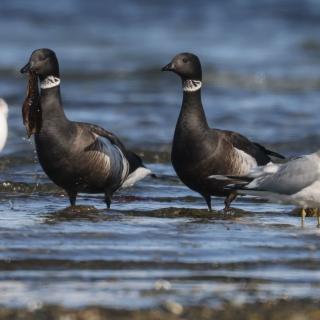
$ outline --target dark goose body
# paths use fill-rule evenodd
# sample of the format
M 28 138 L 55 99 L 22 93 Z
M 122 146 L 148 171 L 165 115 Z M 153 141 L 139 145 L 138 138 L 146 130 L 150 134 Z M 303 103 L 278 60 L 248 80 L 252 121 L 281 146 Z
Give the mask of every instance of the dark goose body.
M 55 60 L 55 54 L 50 49 L 41 49 L 35 51 L 31 56 L 29 64 L 22 71 L 32 68 L 32 62 L 34 62 L 33 70 L 39 74 L 41 86 L 40 101 L 42 116 L 40 129 L 35 134 L 35 144 L 39 161 L 44 171 L 53 182 L 64 189 L 68 193 L 71 205 L 75 204 L 76 197 L 78 192 L 93 193 L 104 193 L 107 206 L 110 207 L 112 194 L 119 189 L 130 175 L 134 175 L 136 170 L 140 168 L 138 180 L 151 172 L 145 169 L 140 158 L 132 152 L 127 150 L 117 137 L 110 132 L 100 127 L 91 124 L 69 121 L 65 115 L 61 101 L 58 67 L 50 71 L 50 75 L 42 75 L 41 71 L 44 67 L 37 69 L 37 61 L 45 61 L 44 57 L 49 60 Z
M 180 180 L 191 189 L 200 193 L 206 201 L 209 209 L 211 210 L 211 196 L 227 196 L 225 203 L 227 209 L 237 194 L 233 191 L 223 189 L 227 182 L 208 178 L 210 176 L 219 174 L 224 175 L 243 175 L 248 173 L 251 168 L 260 165 L 264 165 L 271 161 L 270 155 L 283 158 L 282 156 L 266 149 L 262 146 L 249 140 L 245 137 L 235 132 L 216 129 L 211 129 L 208 125 L 201 101 L 201 87 L 202 73 L 199 59 L 195 55 L 188 53 L 184 53 L 176 56 L 168 65 L 163 68 L 163 71 L 172 71 L 176 73 L 181 77 L 184 89 L 183 94 L 183 99 L 180 114 L 176 126 L 172 146 L 171 160 L 174 168 Z

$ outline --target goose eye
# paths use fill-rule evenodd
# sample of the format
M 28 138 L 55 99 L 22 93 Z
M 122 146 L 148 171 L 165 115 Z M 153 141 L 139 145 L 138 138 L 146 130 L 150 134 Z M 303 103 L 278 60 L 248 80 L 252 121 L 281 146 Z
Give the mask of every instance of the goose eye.
M 188 60 L 187 58 L 183 58 L 182 60 L 185 64 L 186 62 L 187 64 Z

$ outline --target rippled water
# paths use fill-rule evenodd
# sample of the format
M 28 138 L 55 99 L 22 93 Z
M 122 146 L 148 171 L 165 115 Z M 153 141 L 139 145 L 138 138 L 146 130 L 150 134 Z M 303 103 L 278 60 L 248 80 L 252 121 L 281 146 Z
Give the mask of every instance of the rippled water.
M 301 229 L 299 217 L 291 215 L 292 207 L 275 205 L 248 197 L 240 198 L 233 205 L 234 209 L 229 215 L 217 211 L 209 214 L 202 199 L 179 182 L 169 162 L 170 144 L 181 101 L 180 81 L 173 75 L 161 74 L 160 70 L 176 53 L 187 50 L 197 53 L 203 61 L 205 82 L 203 100 L 210 125 L 221 128 L 234 129 L 287 155 L 301 154 L 319 149 L 320 53 L 320 7 L 318 1 L 224 1 L 174 2 L 166 0 L 160 2 L 140 1 L 34 1 L 32 6 L 24 1 L 2 2 L 0 13 L 0 93 L 10 104 L 10 133 L 8 143 L 0 157 L 0 305 L 5 306 L 35 306 L 45 303 L 57 303 L 69 306 L 100 305 L 121 308 L 154 307 L 170 299 L 186 305 L 200 305 L 216 306 L 225 301 L 239 303 L 278 298 L 316 298 L 320 296 L 320 230 L 316 228 L 315 218 L 308 218 L 305 227 Z M 67 115 L 73 119 L 99 124 L 118 134 L 128 146 L 140 153 L 149 167 L 160 176 L 156 179 L 148 178 L 132 188 L 117 192 L 111 210 L 105 210 L 102 195 L 81 195 L 77 203 L 83 205 L 75 212 L 65 209 L 68 202 L 62 191 L 49 182 L 37 163 L 32 142 L 25 139 L 21 118 L 21 104 L 25 93 L 26 79 L 17 72 L 27 60 L 31 51 L 39 47 L 50 47 L 56 51 L 61 63 L 62 91 Z M 218 211 L 223 208 L 223 199 L 215 198 L 214 205 Z

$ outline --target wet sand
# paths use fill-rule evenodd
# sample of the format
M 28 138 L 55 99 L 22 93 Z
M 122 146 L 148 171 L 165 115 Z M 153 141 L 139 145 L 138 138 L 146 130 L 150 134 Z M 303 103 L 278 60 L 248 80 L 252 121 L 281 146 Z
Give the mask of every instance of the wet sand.
M 320 309 L 318 301 L 306 300 L 279 300 L 277 301 L 270 301 L 262 303 L 248 304 L 237 306 L 230 304 L 226 304 L 218 309 L 214 309 L 206 307 L 194 307 L 180 308 L 172 302 L 165 304 L 160 308 L 149 310 L 136 310 L 132 311 L 126 310 L 120 310 L 98 307 L 89 307 L 78 309 L 66 308 L 59 306 L 43 306 L 39 307 L 35 306 L 36 310 L 24 309 L 12 309 L 6 308 L 0 309 L 0 319 L 3 320 L 63 320 L 104 320 L 108 319 L 121 320 L 176 320 L 180 319 L 191 320 L 207 320 L 211 319 L 228 320 L 277 320 L 281 319 L 286 320 L 320 320 Z

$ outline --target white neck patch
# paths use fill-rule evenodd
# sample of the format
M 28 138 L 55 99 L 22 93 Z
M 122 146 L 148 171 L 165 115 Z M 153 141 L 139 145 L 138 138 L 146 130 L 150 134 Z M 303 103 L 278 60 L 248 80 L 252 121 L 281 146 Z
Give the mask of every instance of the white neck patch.
M 55 87 L 60 85 L 61 80 L 57 77 L 51 76 L 49 76 L 44 79 L 44 80 L 40 82 L 40 88 L 43 89 L 47 89 Z
M 189 92 L 193 92 L 199 90 L 201 88 L 202 84 L 202 82 L 198 80 L 184 80 L 183 85 L 183 91 Z

